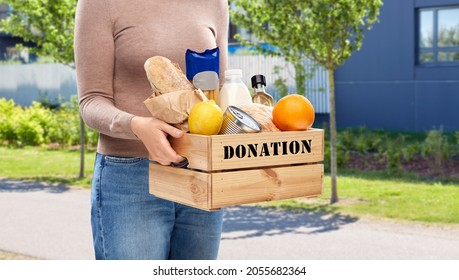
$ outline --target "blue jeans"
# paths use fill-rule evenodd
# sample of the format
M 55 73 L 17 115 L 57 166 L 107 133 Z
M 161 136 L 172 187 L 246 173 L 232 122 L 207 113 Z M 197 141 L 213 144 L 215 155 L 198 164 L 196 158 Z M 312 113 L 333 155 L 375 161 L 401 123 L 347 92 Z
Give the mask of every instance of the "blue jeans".
M 217 259 L 221 235 L 223 210 L 212 212 L 204 211 L 155 197 L 149 193 L 149 182 L 148 178 L 149 162 L 147 158 L 129 158 L 115 157 L 97 154 L 95 164 L 91 195 L 91 221 L 96 259 Z

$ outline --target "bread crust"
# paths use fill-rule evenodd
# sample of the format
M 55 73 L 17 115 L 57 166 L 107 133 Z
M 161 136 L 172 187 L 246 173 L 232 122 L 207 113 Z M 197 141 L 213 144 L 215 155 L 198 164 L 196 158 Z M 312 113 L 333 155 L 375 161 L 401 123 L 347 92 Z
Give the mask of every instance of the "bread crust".
M 147 59 L 144 65 L 145 71 L 148 79 L 155 95 L 159 95 L 164 94 L 170 92 L 181 90 L 194 90 L 195 88 L 192 84 L 187 78 L 178 65 L 173 63 L 165 57 L 161 56 L 154 56 L 148 59 Z
M 255 103 L 251 104 L 243 104 L 238 107 L 241 109 L 252 117 L 259 123 L 262 128 L 262 132 L 276 132 L 281 131 L 275 125 L 272 120 L 272 111 L 273 107 L 267 106 L 262 104 Z

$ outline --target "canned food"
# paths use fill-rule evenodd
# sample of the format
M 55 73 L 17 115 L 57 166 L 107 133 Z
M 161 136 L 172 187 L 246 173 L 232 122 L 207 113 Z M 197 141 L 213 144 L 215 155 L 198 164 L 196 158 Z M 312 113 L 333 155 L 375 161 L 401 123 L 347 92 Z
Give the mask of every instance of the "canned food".
M 260 132 L 261 128 L 260 124 L 253 118 L 248 114 L 242 110 L 234 106 L 228 106 L 224 114 L 223 122 L 222 127 L 219 134 L 230 134 L 249 133 L 253 133 Z

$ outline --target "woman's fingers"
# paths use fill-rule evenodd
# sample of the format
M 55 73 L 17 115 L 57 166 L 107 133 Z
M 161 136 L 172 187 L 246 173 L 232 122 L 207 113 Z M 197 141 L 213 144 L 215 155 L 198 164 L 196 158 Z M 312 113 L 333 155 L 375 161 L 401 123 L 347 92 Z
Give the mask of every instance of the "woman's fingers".
M 149 158 L 163 165 L 168 165 L 174 162 L 180 162 L 186 159 L 176 153 L 171 146 L 167 138 L 170 135 L 176 138 L 182 137 L 184 132 L 162 121 L 153 118 L 135 117 L 131 121 L 131 128 L 136 136 L 143 142 L 149 153 Z

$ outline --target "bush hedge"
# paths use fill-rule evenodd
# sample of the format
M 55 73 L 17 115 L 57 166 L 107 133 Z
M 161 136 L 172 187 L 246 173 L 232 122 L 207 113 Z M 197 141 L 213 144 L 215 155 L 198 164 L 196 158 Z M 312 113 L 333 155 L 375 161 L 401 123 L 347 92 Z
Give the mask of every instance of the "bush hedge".
M 337 136 L 337 160 L 338 166 L 345 167 L 353 154 L 368 155 L 375 156 L 387 162 L 386 168 L 393 170 L 398 170 L 402 161 L 408 161 L 417 156 L 432 158 L 437 168 L 441 167 L 443 160 L 459 156 L 459 132 L 451 133 L 446 133 L 441 129 L 434 129 L 426 133 L 394 132 L 382 130 L 371 130 L 362 127 L 339 130 Z M 79 144 L 80 138 L 80 118 L 77 99 L 74 95 L 70 101 L 57 107 L 46 106 L 47 102 L 35 102 L 29 107 L 22 107 L 15 104 L 13 100 L 0 99 L 0 143 L 13 146 L 57 144 L 62 147 L 68 147 Z M 89 147 L 95 147 L 97 143 L 98 133 L 84 125 L 86 142 Z M 328 141 L 325 145 L 325 170 L 329 170 L 330 149 Z M 326 133 L 325 140 L 329 140 L 327 126 L 324 125 Z
M 0 98 L 0 143 L 16 147 L 23 146 L 34 146 L 50 144 L 58 144 L 63 147 L 67 147 L 80 144 L 80 117 L 78 107 L 77 99 L 74 95 L 69 102 L 63 104 L 57 108 L 53 109 L 45 106 L 39 102 L 34 102 L 30 107 L 22 107 L 15 104 L 13 100 L 7 100 L 4 98 Z M 89 147 L 95 147 L 97 143 L 98 133 L 84 125 L 84 130 L 86 142 Z
M 440 168 L 446 160 L 458 158 L 459 154 L 459 132 L 444 132 L 442 128 L 432 130 L 425 132 L 395 132 L 383 130 L 370 130 L 364 127 L 350 128 L 338 131 L 337 136 L 337 164 L 341 167 L 345 167 L 352 156 L 351 154 L 358 155 L 371 156 L 375 158 L 379 158 L 382 162 L 386 162 L 386 168 L 395 171 L 400 170 L 402 162 L 407 162 L 412 160 L 416 157 L 422 157 L 431 160 L 434 164 L 434 168 Z M 330 151 L 329 143 L 325 144 L 325 170 L 329 171 L 328 161 L 330 156 Z M 328 139 L 327 131 L 325 139 Z

